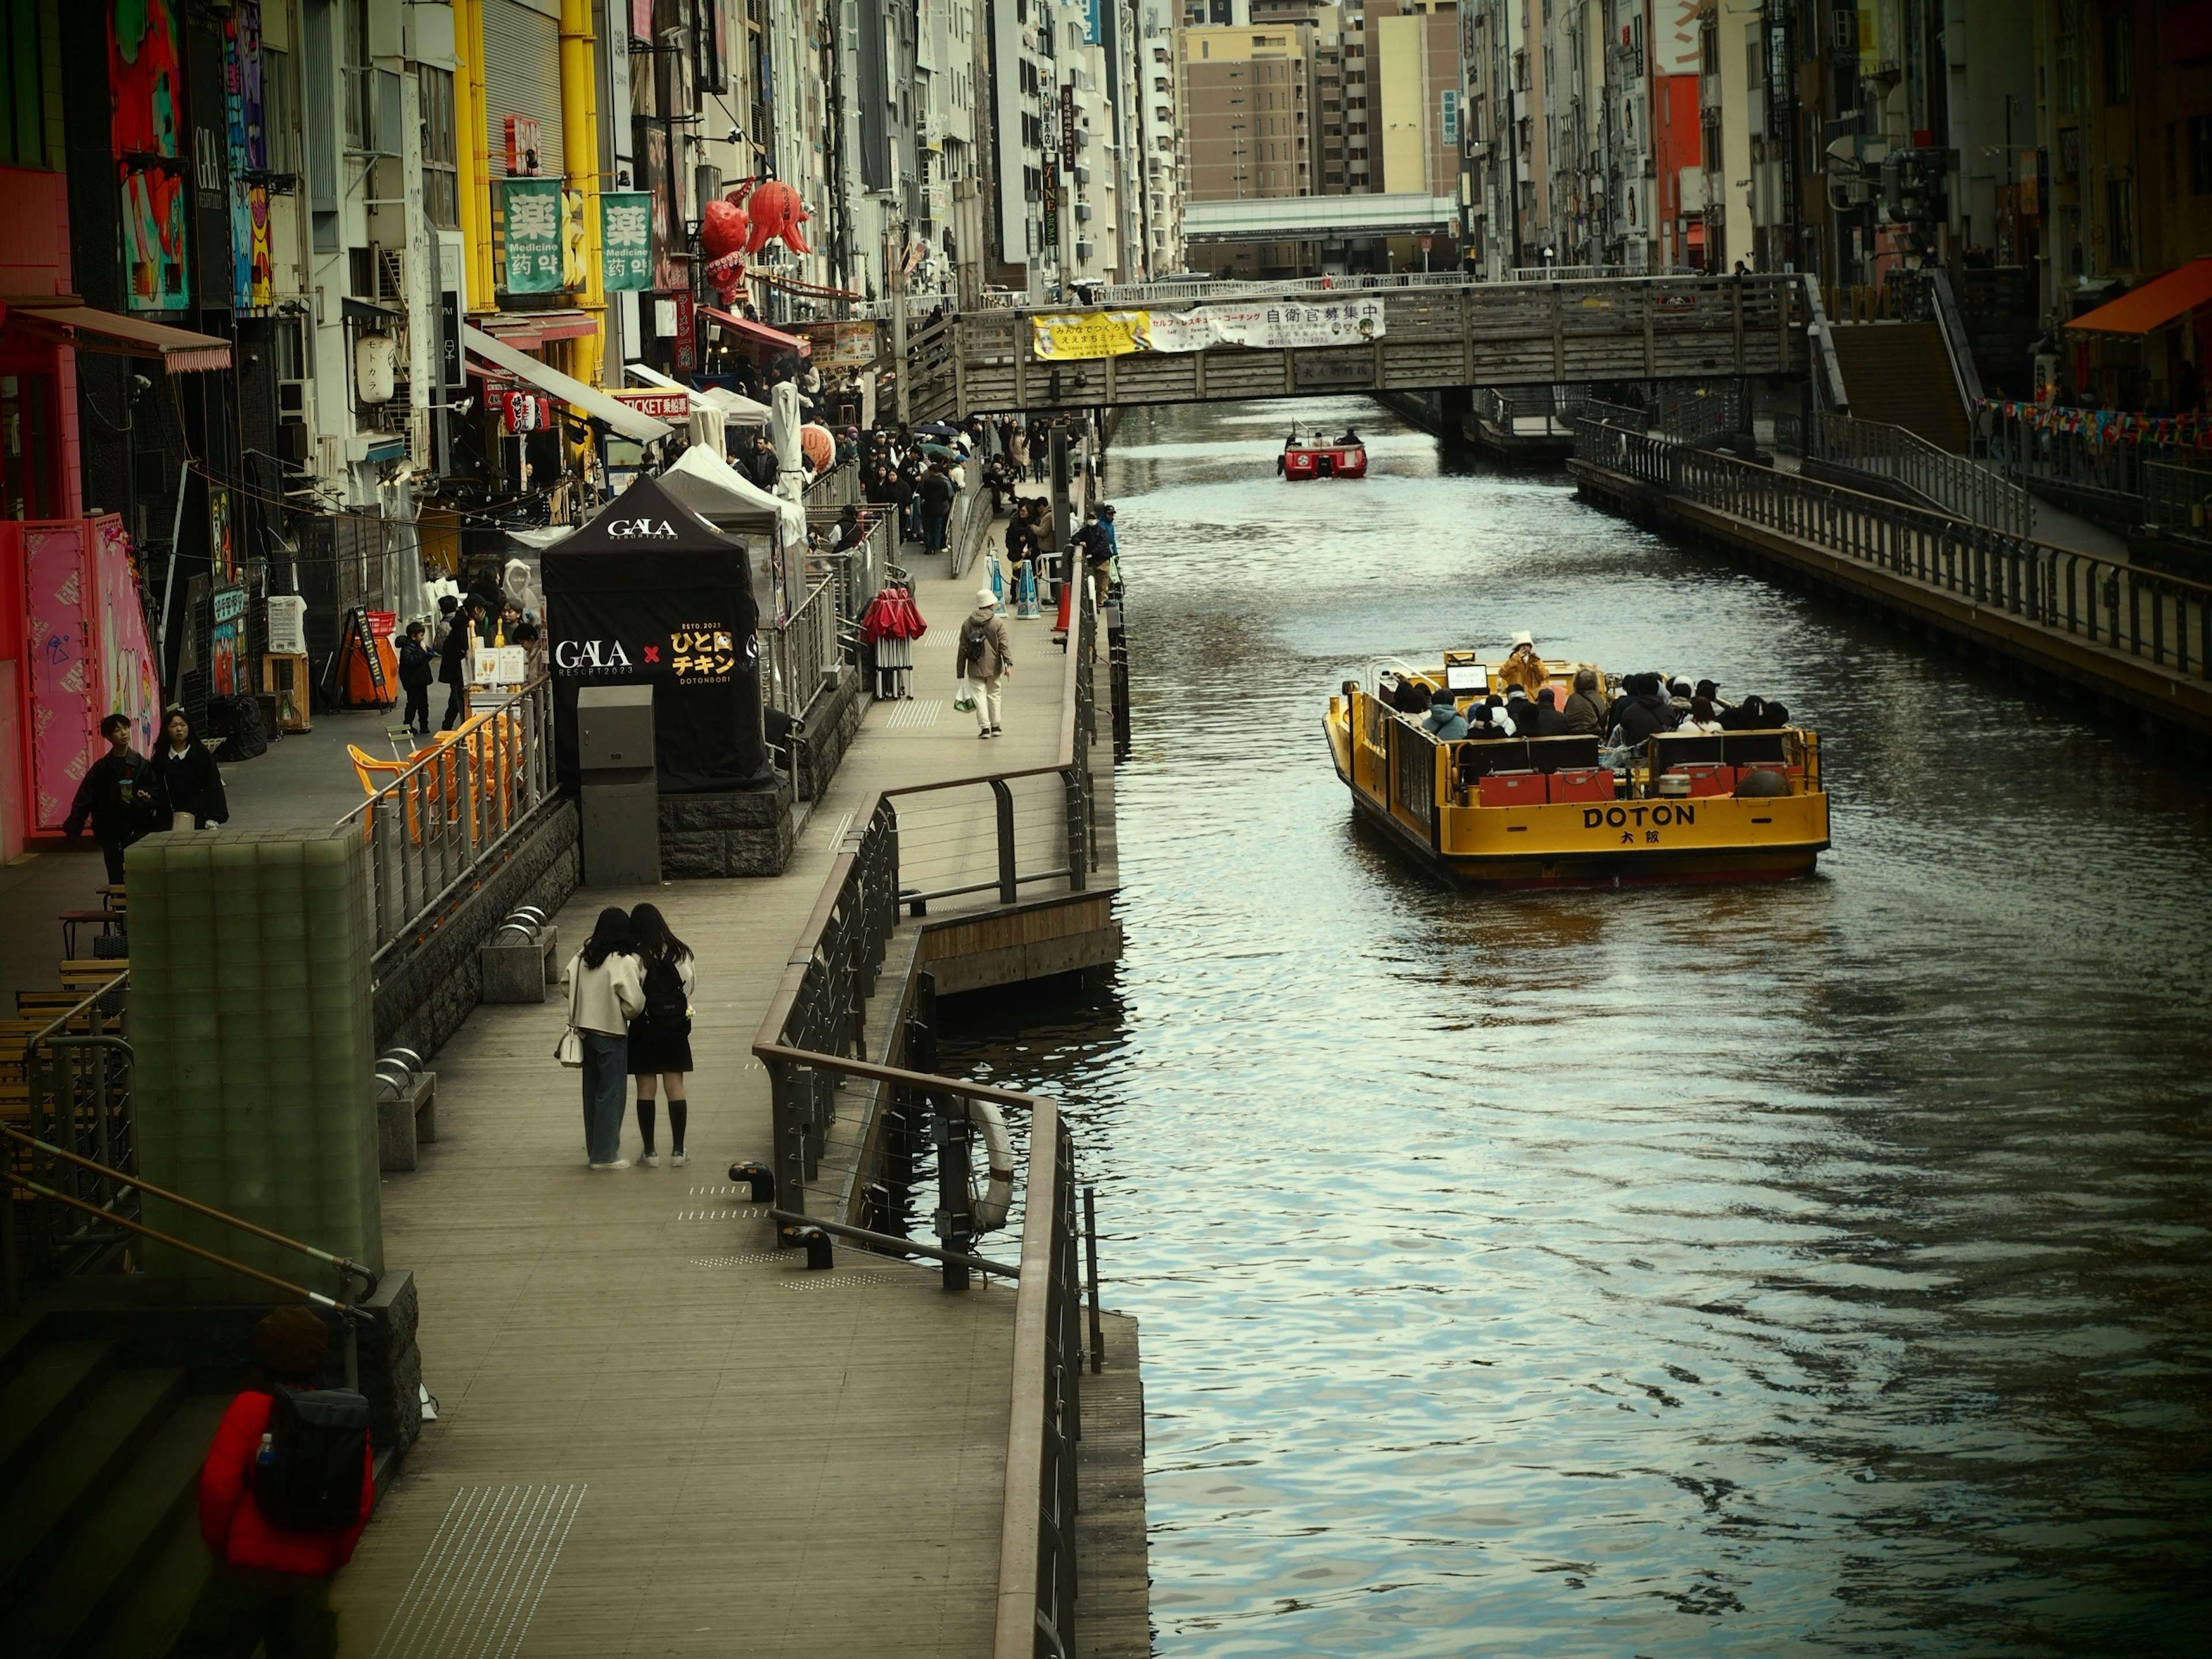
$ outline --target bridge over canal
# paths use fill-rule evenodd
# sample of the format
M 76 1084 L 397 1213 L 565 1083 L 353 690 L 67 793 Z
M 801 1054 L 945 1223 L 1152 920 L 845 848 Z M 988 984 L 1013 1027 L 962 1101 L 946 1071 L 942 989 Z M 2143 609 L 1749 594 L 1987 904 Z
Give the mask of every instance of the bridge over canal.
M 957 419 L 976 413 L 1597 381 L 1806 375 L 1826 325 L 1805 277 L 1791 275 L 1617 276 L 1577 280 L 1486 283 L 1411 275 L 1269 285 L 1165 284 L 1104 290 L 1097 307 L 988 309 L 948 315 L 911 328 L 892 353 L 903 365 L 908 419 Z M 1113 356 L 1073 356 L 1052 338 L 1073 319 L 1121 313 L 1155 317 L 1223 304 L 1276 312 L 1350 307 L 1374 323 L 1373 337 L 1346 344 L 1282 347 L 1218 345 L 1198 350 L 1144 349 L 1124 338 Z

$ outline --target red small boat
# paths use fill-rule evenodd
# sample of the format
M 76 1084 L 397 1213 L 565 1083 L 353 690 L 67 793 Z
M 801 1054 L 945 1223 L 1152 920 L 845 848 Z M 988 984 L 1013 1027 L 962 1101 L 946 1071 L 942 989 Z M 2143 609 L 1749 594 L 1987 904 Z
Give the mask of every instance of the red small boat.
M 1331 477 L 1363 478 L 1366 472 L 1368 455 L 1355 433 L 1347 432 L 1342 439 L 1333 442 L 1324 440 L 1301 441 L 1294 432 L 1287 441 L 1279 461 L 1279 474 L 1291 481 Z

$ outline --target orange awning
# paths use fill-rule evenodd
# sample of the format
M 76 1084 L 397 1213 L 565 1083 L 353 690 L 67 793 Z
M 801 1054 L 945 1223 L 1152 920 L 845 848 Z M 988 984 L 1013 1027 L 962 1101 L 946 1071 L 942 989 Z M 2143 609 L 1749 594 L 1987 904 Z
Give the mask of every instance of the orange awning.
M 2212 301 L 2212 256 L 2199 257 L 2155 278 L 2129 293 L 2064 325 L 2069 332 L 2141 337 Z
M 0 299 L 0 319 L 32 334 L 85 350 L 159 360 L 169 374 L 226 369 L 232 364 L 231 349 L 228 341 L 135 316 L 104 311 L 88 306 L 75 295 L 44 295 Z
M 741 338 L 780 352 L 804 356 L 810 356 L 812 348 L 810 341 L 717 307 L 701 306 L 698 309 L 702 314 L 733 331 Z

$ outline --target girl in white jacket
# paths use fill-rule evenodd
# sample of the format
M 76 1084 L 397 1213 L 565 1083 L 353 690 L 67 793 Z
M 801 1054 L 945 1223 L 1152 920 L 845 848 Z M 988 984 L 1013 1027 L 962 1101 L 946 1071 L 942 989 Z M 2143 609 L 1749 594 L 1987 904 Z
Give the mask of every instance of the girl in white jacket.
M 623 1170 L 630 1167 L 620 1156 L 620 1141 L 627 1097 L 629 1024 L 643 1010 L 645 999 L 629 915 L 617 906 L 601 911 L 590 939 L 570 962 L 564 977 L 570 988 L 569 1023 L 580 1037 L 583 1052 L 582 1103 L 587 1153 L 592 1170 Z

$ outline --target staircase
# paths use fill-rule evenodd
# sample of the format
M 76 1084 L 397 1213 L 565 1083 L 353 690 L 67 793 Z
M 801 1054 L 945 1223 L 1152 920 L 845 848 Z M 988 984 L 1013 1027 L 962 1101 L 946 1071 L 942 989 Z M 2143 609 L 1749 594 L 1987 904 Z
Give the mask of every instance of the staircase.
M 182 1370 L 128 1368 L 112 1341 L 53 1340 L 28 1322 L 0 1332 L 0 1651 L 15 1659 L 158 1659 L 174 1641 L 209 1571 L 209 1555 L 198 1534 L 196 1510 L 197 1474 L 229 1396 L 189 1394 Z
M 1971 433 L 1941 331 L 1934 322 L 1881 322 L 1832 324 L 1832 340 L 1852 417 L 1902 427 L 1951 454 L 1965 453 Z

